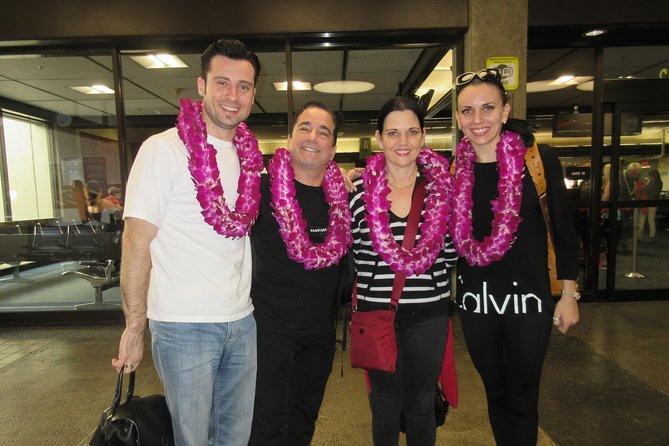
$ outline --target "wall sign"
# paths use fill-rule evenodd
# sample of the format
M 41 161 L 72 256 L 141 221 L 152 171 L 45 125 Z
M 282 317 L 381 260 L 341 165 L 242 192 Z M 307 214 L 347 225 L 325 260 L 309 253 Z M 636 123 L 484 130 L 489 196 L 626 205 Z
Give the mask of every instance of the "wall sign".
M 508 57 L 491 57 L 486 60 L 486 68 L 496 68 L 501 71 L 502 83 L 506 90 L 514 90 L 518 88 L 519 80 L 519 61 L 517 57 L 510 56 Z
M 567 166 L 565 174 L 566 179 L 573 180 L 589 180 L 590 178 L 591 167 L 587 166 Z

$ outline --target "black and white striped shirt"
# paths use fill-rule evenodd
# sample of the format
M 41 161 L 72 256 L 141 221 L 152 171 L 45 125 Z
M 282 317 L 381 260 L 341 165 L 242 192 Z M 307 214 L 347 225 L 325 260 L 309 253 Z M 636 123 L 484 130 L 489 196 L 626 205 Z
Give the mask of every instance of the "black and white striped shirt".
M 365 214 L 361 178 L 355 182 L 357 189 L 351 196 L 353 249 L 357 274 L 357 289 L 358 309 L 365 311 L 386 308 L 390 301 L 395 273 L 389 267 L 372 248 L 367 224 L 364 219 Z M 427 271 L 420 275 L 407 277 L 399 303 L 399 312 L 431 311 L 448 303 L 451 295 L 450 276 L 457 257 L 450 237 L 446 236 L 446 242 L 435 262 Z M 391 230 L 397 243 L 401 245 L 408 218 L 401 218 L 389 211 Z M 420 229 L 416 237 L 420 238 Z

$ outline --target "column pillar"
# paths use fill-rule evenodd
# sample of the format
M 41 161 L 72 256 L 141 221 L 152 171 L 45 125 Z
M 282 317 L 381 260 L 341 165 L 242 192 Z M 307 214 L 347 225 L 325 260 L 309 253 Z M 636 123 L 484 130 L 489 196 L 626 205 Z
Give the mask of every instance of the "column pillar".
M 463 72 L 474 71 L 484 68 L 488 57 L 502 57 L 513 56 L 519 59 L 518 75 L 518 89 L 508 92 L 509 102 L 512 108 L 512 117 L 525 119 L 526 115 L 527 45 L 528 21 L 528 0 L 469 0 L 469 27 L 464 40 L 464 63 Z

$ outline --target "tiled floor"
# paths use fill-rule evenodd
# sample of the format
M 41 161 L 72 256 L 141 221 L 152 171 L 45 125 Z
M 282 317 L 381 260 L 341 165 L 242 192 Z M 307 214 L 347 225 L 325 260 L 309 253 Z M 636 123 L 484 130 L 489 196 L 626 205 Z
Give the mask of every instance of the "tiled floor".
M 669 351 L 669 301 L 657 302 L 595 303 L 581 304 L 582 322 L 566 336 L 554 332 L 546 360 L 542 385 L 539 446 L 580 446 L 669 445 L 669 370 L 666 365 L 666 356 Z M 110 404 L 116 380 L 110 361 L 115 354 L 122 326 L 115 325 L 87 327 L 0 328 L 0 445 L 82 446 L 89 439 L 102 411 Z M 360 371 L 350 368 L 347 355 L 337 354 L 313 444 L 317 446 L 370 446 L 370 416 L 364 382 Z M 437 445 L 494 445 L 488 423 L 482 386 L 467 354 L 459 325 L 459 318 L 455 317 L 455 347 L 461 406 L 450 413 L 445 426 L 438 429 Z M 147 337 L 144 361 L 138 370 L 136 393 L 144 395 L 163 391 L 153 368 Z
M 4 340 L 0 339 L 0 369 L 11 364 L 16 361 L 28 355 L 33 352 L 37 351 L 51 342 L 47 340 Z

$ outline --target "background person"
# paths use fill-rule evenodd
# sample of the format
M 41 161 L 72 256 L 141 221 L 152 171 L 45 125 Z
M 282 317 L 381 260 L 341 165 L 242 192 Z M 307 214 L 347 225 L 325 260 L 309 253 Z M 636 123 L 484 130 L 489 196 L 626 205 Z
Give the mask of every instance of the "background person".
M 640 178 L 641 167 L 639 163 L 635 162 L 630 162 L 623 172 L 621 169 L 618 196 L 618 200 L 631 200 L 640 199 L 642 194 Z M 632 249 L 634 231 L 637 231 L 634 215 L 641 212 L 633 208 L 626 208 L 624 207 L 619 209 L 620 213 L 620 228 L 619 249 L 621 253 L 626 254 L 631 253 Z
M 110 186 L 108 189 L 108 195 L 103 198 L 99 203 L 99 209 L 101 216 L 101 222 L 105 224 L 111 224 L 112 226 L 116 226 L 118 221 L 120 221 L 123 209 L 121 198 L 121 189 L 116 186 Z
M 638 235 L 639 240 L 641 240 L 643 236 L 645 224 L 648 220 L 649 236 L 648 241 L 652 243 L 655 241 L 656 228 L 656 217 L 657 207 L 650 207 L 642 209 L 639 216 Z M 644 188 L 645 192 L 645 199 L 650 200 L 655 200 L 660 199 L 660 195 L 663 187 L 663 183 L 659 171 L 656 169 L 651 169 L 648 173 Z
M 256 329 L 250 297 L 251 273 L 251 252 L 249 238 L 229 228 L 238 224 L 248 231 L 241 218 L 227 215 L 219 220 L 229 223 L 219 228 L 204 220 L 202 213 L 209 215 L 217 210 L 198 202 L 196 190 L 203 191 L 202 183 L 195 186 L 188 167 L 197 156 L 189 158 L 189 153 L 200 155 L 215 148 L 224 200 L 240 212 L 240 201 L 251 198 L 259 200 L 259 176 L 263 160 L 255 139 L 241 122 L 248 117 L 253 103 L 260 67 L 257 57 L 236 40 L 219 40 L 208 47 L 201 57 L 201 75 L 197 80 L 198 93 L 203 97 L 202 111 L 183 102 L 178 127 L 150 137 L 141 147 L 130 172 L 125 203 L 121 281 L 126 326 L 120 341 L 118 358 L 111 362 L 117 370 L 134 371 L 142 359 L 144 334 L 148 316 L 155 366 L 164 388 L 173 423 L 176 446 L 247 446 L 250 432 L 256 376 Z M 246 176 L 257 186 L 246 191 L 248 198 L 236 192 Z M 252 172 L 240 171 L 240 159 L 246 157 L 246 164 Z M 202 122 L 206 125 L 206 135 L 198 133 Z
M 498 69 L 486 69 L 478 72 L 461 74 L 456 80 L 456 120 L 465 136 L 455 149 L 454 206 L 451 221 L 451 236 L 461 257 L 458 267 L 457 297 L 465 338 L 471 358 L 484 383 L 491 425 L 497 445 L 519 446 L 536 444 L 538 424 L 538 402 L 541 371 L 553 323 L 564 333 L 578 320 L 576 279 L 578 275 L 578 244 L 574 231 L 559 159 L 550 149 L 540 149 L 547 185 L 550 213 L 555 245 L 558 278 L 563 279 L 563 294 L 556 305 L 551 297 L 547 264 L 547 244 L 546 229 L 535 186 L 524 162 L 525 149 L 535 143 L 531 129 L 520 122 L 509 119 L 510 109 Z
M 357 276 L 357 311 L 368 311 L 388 308 L 396 270 L 389 267 L 389 252 L 402 243 L 414 189 L 419 182 L 426 181 L 434 183 L 428 187 L 425 201 L 436 203 L 441 210 L 435 214 L 427 210 L 424 204 L 416 243 L 417 247 L 427 240 L 432 240 L 431 258 L 423 262 L 415 274 L 408 274 L 399 302 L 395 325 L 398 353 L 396 372 L 368 371 L 372 418 L 372 437 L 374 446 L 398 445 L 400 412 L 404 410 L 406 422 L 406 444 L 410 446 L 434 446 L 436 433 L 434 410 L 436 384 L 440 373 L 448 332 L 450 292 L 450 272 L 456 258 L 453 248 L 447 235 L 443 204 L 450 200 L 450 192 L 445 185 L 448 176 L 448 162 L 432 152 L 431 166 L 441 166 L 441 172 L 436 167 L 427 173 L 417 163 L 425 143 L 424 114 L 415 101 L 404 97 L 389 100 L 380 110 L 376 133 L 377 144 L 384 154 L 375 155 L 386 167 L 370 167 L 370 157 L 362 180 L 355 183 L 358 192 L 351 199 L 353 246 Z M 385 193 L 389 201 L 388 226 L 382 223 L 374 226 L 390 233 L 388 238 L 396 241 L 379 252 L 372 246 L 372 237 L 380 233 L 370 234 L 370 221 L 378 223 L 383 215 L 372 215 L 365 203 L 365 193 L 370 200 Z M 382 183 L 371 188 L 371 179 L 380 178 Z M 409 265 L 399 260 L 405 268 Z
M 87 209 L 86 194 L 85 188 L 83 182 L 80 180 L 74 180 L 72 184 L 74 199 L 76 203 L 77 210 L 80 222 L 85 223 L 89 218 Z
M 100 211 L 99 205 L 102 198 L 102 190 L 101 186 L 99 182 L 95 180 L 87 181 L 84 191 L 86 199 L 87 208 L 87 212 L 91 220 L 99 221 L 101 216 Z
M 311 442 L 334 356 L 336 341 L 335 330 L 336 302 L 341 273 L 340 258 L 349 249 L 344 239 L 337 241 L 341 247 L 329 266 L 315 268 L 288 253 L 287 247 L 296 243 L 285 231 L 288 225 L 281 228 L 277 220 L 283 212 L 294 213 L 290 210 L 273 211 L 278 205 L 272 189 L 287 190 L 289 185 L 281 183 L 279 172 L 270 167 L 270 175 L 262 175 L 260 213 L 251 233 L 254 266 L 251 294 L 255 309 L 254 314 L 258 327 L 258 374 L 252 432 L 249 446 L 308 446 Z M 325 248 L 330 218 L 325 188 L 335 186 L 340 187 L 340 203 L 346 216 L 340 220 L 340 230 L 350 238 L 350 215 L 347 198 L 339 170 L 333 162 L 329 164 L 335 155 L 338 126 L 334 115 L 323 103 L 309 102 L 297 113 L 287 143 L 288 153 L 276 153 L 271 163 L 273 167 L 282 157 L 290 165 L 284 167 L 293 173 L 296 204 L 306 222 L 305 230 L 314 246 Z M 336 171 L 336 177 L 326 176 L 328 166 Z

